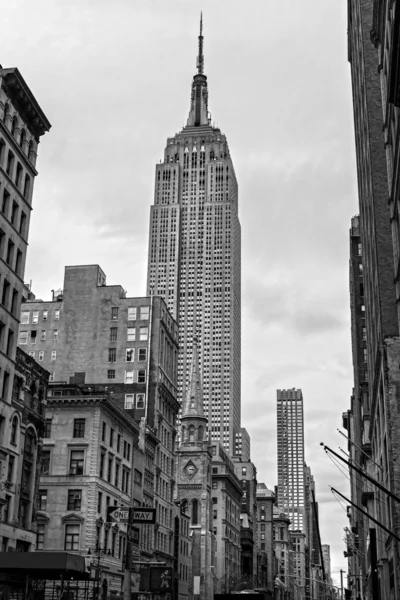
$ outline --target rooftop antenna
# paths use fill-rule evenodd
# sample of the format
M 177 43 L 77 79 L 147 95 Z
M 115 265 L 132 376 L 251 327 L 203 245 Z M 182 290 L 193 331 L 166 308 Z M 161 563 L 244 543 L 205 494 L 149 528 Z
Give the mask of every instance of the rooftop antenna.
M 204 72 L 204 65 L 203 44 L 203 20 L 202 13 L 201 11 L 200 20 L 200 34 L 198 40 L 198 45 L 199 49 L 197 61 L 197 66 L 198 74 L 203 74 Z

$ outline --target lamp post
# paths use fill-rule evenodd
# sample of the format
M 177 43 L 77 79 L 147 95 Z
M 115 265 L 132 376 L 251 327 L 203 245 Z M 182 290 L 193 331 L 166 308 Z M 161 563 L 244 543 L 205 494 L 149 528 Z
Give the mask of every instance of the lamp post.
M 96 583 L 93 594 L 93 600 L 97 598 L 99 599 L 100 585 L 101 574 L 100 573 L 100 563 L 101 555 L 111 556 L 111 552 L 110 549 L 102 548 L 98 545 L 93 551 L 89 548 L 86 556 L 91 556 L 92 554 L 97 557 L 97 563 L 95 566 L 96 571 L 95 572 L 95 581 Z

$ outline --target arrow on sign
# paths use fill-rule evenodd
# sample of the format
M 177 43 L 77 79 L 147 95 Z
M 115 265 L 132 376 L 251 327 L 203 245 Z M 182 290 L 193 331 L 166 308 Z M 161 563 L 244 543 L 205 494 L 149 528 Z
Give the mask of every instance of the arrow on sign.
M 107 506 L 107 522 L 116 523 L 129 523 L 129 517 L 130 507 L 126 506 L 113 506 L 115 507 Z

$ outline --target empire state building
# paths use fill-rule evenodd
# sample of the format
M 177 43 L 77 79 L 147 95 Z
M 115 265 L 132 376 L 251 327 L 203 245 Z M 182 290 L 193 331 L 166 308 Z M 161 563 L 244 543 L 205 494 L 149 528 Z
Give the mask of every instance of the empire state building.
M 198 45 L 197 72 L 193 77 L 189 115 L 186 126 L 178 133 L 167 139 L 163 163 L 156 165 L 154 203 L 151 207 L 147 283 L 147 293 L 162 296 L 179 324 L 179 345 L 178 378 L 179 400 L 183 399 L 189 378 L 194 336 L 198 339 L 200 367 L 203 381 L 204 409 L 208 419 L 212 441 L 220 440 L 226 449 L 233 455 L 241 421 L 241 232 L 238 214 L 238 186 L 226 136 L 212 124 L 208 109 L 208 87 L 204 67 L 202 24 L 201 18 Z

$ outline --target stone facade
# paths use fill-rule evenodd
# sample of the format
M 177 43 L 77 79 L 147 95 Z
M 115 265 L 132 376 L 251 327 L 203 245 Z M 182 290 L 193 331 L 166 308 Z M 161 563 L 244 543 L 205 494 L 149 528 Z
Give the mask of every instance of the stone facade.
M 18 520 L 21 503 L 18 490 L 6 493 L 4 489 L 5 477 L 8 473 L 17 470 L 20 453 L 23 452 L 25 437 L 25 423 L 21 423 L 18 416 L 18 438 L 17 447 L 10 441 L 11 425 L 17 410 L 13 400 L 15 370 L 17 366 L 16 353 L 20 308 L 25 292 L 25 287 L 23 282 L 33 195 L 33 183 L 37 174 L 36 167 L 37 151 L 40 138 L 49 130 L 50 124 L 18 70 L 14 68 L 4 69 L 0 66 L 0 274 L 0 413 L 0 520 L 8 522 L 12 519 Z M 8 525 L 3 538 L 4 547 L 15 549 L 19 542 L 22 530 L 19 526 L 9 530 Z M 34 535 L 24 535 L 24 547 L 31 549 L 34 545 Z M 38 435 L 35 431 L 35 444 L 38 445 Z M 20 367 L 22 353 L 19 358 Z M 31 522 L 28 515 L 26 521 Z
M 273 512 L 273 508 L 275 501 L 275 494 L 263 483 L 258 483 L 256 496 L 257 508 L 257 547 L 258 551 L 257 558 L 258 574 L 257 572 L 258 587 L 270 590 L 274 590 L 274 582 L 276 574 L 275 564 L 274 541 Z
M 106 579 L 109 589 L 120 590 L 123 573 L 123 557 L 126 551 L 127 539 L 127 526 L 107 523 L 107 506 L 132 506 L 132 498 L 142 498 L 143 473 L 139 471 L 139 463 L 134 464 L 134 450 L 139 444 L 139 426 L 110 396 L 82 394 L 79 388 L 64 387 L 59 385 L 52 389 L 53 395 L 48 398 L 41 459 L 41 470 L 37 509 L 38 539 L 36 551 L 71 551 L 87 556 L 90 548 L 89 567 L 100 569 L 102 582 Z
M 213 532 L 216 539 L 214 572 L 216 576 L 216 593 L 230 593 L 240 588 L 241 578 L 241 523 L 242 485 L 235 473 L 234 465 L 220 443 L 211 445 L 212 459 L 212 492 L 213 514 Z
M 220 441 L 232 456 L 235 450 L 235 436 L 241 424 L 241 231 L 238 213 L 238 186 L 226 136 L 219 129 L 212 126 L 207 109 L 207 79 L 203 72 L 193 77 L 191 105 L 187 126 L 174 136 L 167 139 L 163 163 L 156 165 L 154 204 L 151 208 L 149 240 L 147 290 L 163 297 L 180 327 L 178 386 L 178 400 L 184 399 L 191 365 L 193 336 L 199 335 L 199 357 L 204 389 L 204 408 L 208 417 L 211 441 Z M 202 53 L 202 34 L 199 41 Z
M 0 535 L 1 551 L 33 551 L 36 547 L 37 494 L 39 477 L 38 472 L 42 440 L 48 381 L 48 373 L 23 351 L 17 348 L 15 366 L 14 382 L 11 400 L 11 413 L 7 428 L 2 431 L 4 442 L 1 447 L 0 462 L 0 501 L 2 505 Z
M 176 475 L 178 499 L 183 510 L 190 515 L 190 532 L 192 543 L 192 567 L 189 580 L 189 596 L 200 596 L 200 600 L 208 600 L 213 597 L 215 580 L 215 537 L 213 533 L 212 493 L 212 454 L 206 434 L 207 419 L 204 414 L 197 347 L 196 339 L 193 345 L 191 372 L 185 400 L 182 410 L 182 435 L 177 452 L 176 469 Z

